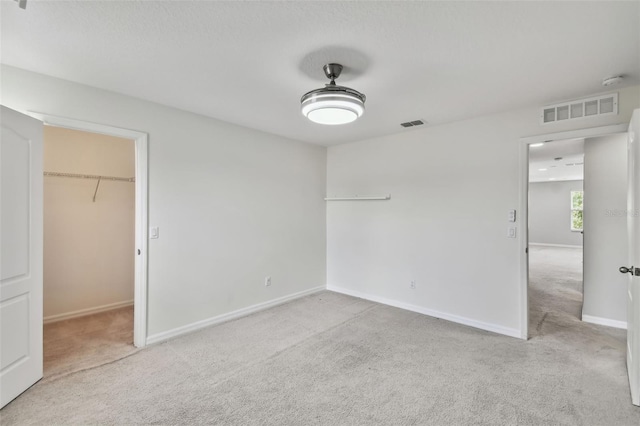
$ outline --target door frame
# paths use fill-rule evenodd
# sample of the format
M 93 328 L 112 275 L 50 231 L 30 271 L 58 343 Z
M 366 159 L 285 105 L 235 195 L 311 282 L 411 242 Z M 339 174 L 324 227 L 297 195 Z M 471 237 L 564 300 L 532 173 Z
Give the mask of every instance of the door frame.
M 520 138 L 519 157 L 520 168 L 519 185 L 519 207 L 521 220 L 519 245 L 520 307 L 521 316 L 520 321 L 520 339 L 528 340 L 529 311 L 528 300 L 529 273 L 528 252 L 529 241 L 528 230 L 528 200 L 529 178 L 529 145 L 542 142 L 550 142 L 568 139 L 585 138 L 590 138 L 628 132 L 628 124 L 616 124 L 610 125 L 532 136 Z
M 141 348 L 146 346 L 147 342 L 148 272 L 148 173 L 148 133 L 101 124 L 78 120 L 27 110 L 27 114 L 42 121 L 44 125 L 48 125 L 130 139 L 135 140 L 135 248 L 134 257 L 134 346 Z

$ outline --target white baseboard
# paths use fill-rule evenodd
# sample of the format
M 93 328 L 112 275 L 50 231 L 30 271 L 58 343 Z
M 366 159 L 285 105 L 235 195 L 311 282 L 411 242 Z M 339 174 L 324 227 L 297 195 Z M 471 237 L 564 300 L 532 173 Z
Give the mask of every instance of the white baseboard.
M 465 325 L 511 337 L 521 338 L 521 333 L 520 329 L 509 328 L 493 324 L 483 322 L 451 314 L 445 313 L 422 307 L 386 298 L 347 289 L 331 285 L 327 285 L 327 290 L 348 295 L 375 302 L 419 313 L 433 317 L 442 319 L 456 323 Z
M 537 243 L 529 242 L 530 247 L 531 246 L 555 247 L 568 248 L 583 248 L 583 246 L 581 245 L 571 245 L 555 244 L 541 243 Z
M 206 327 L 236 319 L 260 311 L 309 295 L 325 290 L 324 285 L 285 296 L 269 301 L 257 304 L 231 312 L 202 320 L 163 332 L 148 336 L 146 341 L 147 345 L 158 343 L 172 338 L 198 330 Z
M 587 315 L 582 315 L 582 321 L 595 324 L 607 326 L 622 329 L 627 329 L 627 322 L 623 321 L 614 320 L 598 317 Z
M 53 315 L 48 316 L 43 318 L 44 324 L 80 317 L 107 311 L 133 305 L 135 301 L 131 300 L 127 300 L 129 301 L 118 302 L 99 306 L 90 308 L 83 309 L 70 312 Z

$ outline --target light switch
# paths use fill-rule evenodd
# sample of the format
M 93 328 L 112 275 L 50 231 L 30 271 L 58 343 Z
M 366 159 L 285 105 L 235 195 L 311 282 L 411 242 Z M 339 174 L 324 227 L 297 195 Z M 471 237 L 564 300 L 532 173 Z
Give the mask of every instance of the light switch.
M 510 227 L 508 228 L 507 237 L 510 238 L 516 238 L 517 230 L 517 228 L 515 227 Z
M 509 209 L 508 220 L 510 222 L 516 222 L 516 210 L 514 209 L 510 210 Z
M 151 227 L 150 230 L 150 238 L 153 239 L 158 239 L 159 237 L 159 227 Z

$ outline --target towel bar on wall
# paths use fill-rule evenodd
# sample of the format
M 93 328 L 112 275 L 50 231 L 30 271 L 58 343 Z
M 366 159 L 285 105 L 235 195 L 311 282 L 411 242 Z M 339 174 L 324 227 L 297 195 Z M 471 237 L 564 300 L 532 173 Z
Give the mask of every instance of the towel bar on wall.
M 370 201 L 379 200 L 381 201 L 390 200 L 391 196 L 392 195 L 387 195 L 383 196 L 370 196 L 362 197 L 358 196 L 352 197 L 327 197 L 323 199 L 326 201 Z

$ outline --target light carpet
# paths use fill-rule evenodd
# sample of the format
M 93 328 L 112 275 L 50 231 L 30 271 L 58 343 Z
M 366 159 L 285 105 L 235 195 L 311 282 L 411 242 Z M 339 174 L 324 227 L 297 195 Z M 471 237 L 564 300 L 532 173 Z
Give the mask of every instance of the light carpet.
M 631 406 L 624 362 L 624 335 L 621 331 L 583 323 L 562 312 L 549 311 L 537 334 L 527 342 L 331 292 L 324 292 L 147 348 L 116 362 L 35 385 L 0 412 L 2 424 L 208 424 L 231 425 L 450 425 L 515 425 L 640 425 L 640 408 Z M 532 283 L 532 287 L 545 286 L 549 283 Z
M 45 324 L 43 332 L 44 360 L 44 382 L 65 375 L 86 369 L 96 367 L 120 359 L 137 351 L 133 344 L 133 305 L 108 311 L 61 321 Z

